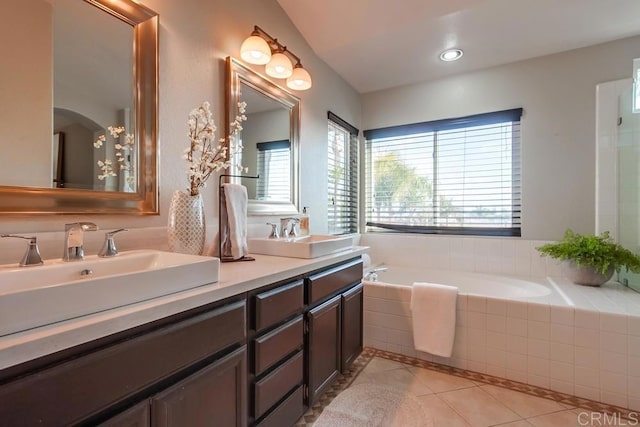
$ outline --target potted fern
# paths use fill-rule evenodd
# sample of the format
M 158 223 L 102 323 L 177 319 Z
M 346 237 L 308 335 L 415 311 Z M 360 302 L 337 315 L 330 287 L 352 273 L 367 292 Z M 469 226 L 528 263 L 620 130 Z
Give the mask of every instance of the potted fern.
M 609 280 L 615 271 L 619 272 L 622 267 L 635 273 L 640 273 L 640 257 L 636 254 L 616 243 L 609 235 L 608 231 L 603 232 L 600 236 L 590 235 L 581 235 L 567 228 L 562 242 L 550 243 L 536 248 L 543 256 L 547 256 L 564 261 L 565 275 L 576 284 L 592 286 L 599 286 Z

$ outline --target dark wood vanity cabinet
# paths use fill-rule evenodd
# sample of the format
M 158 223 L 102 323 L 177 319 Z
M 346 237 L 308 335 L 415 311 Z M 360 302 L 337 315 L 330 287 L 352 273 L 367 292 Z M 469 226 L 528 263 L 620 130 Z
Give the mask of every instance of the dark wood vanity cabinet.
M 246 334 L 246 302 L 244 297 L 230 299 L 189 311 L 85 344 L 57 355 L 48 356 L 31 363 L 28 370 L 12 369 L 13 377 L 4 377 L 0 389 L 0 425 L 33 425 L 52 426 L 82 424 L 93 425 L 105 422 L 109 425 L 146 425 L 147 418 L 152 425 L 186 425 L 182 423 L 157 424 L 156 417 L 163 392 L 179 384 L 186 396 L 194 394 L 188 390 L 204 389 L 209 385 L 207 401 L 189 400 L 189 411 L 210 411 L 209 406 L 215 406 L 220 412 L 218 416 L 225 419 L 236 416 L 238 406 L 242 407 L 241 414 L 246 414 L 246 392 L 235 393 L 234 406 L 221 408 L 211 403 L 230 392 L 229 384 L 234 380 L 238 389 L 245 390 L 246 384 L 245 352 Z M 227 373 L 228 366 L 219 366 L 219 361 L 226 360 L 233 355 L 237 366 L 233 376 Z M 208 374 L 209 382 L 204 385 L 201 375 Z M 245 417 L 233 425 L 245 426 Z M 171 412 L 169 406 L 165 405 L 166 413 Z M 220 387 L 213 395 L 216 383 Z M 151 412 L 145 415 L 146 406 Z M 224 372 L 224 377 L 215 377 Z
M 302 279 L 294 279 L 269 286 L 249 293 L 250 321 L 249 339 L 250 351 L 249 389 L 250 423 L 262 426 L 275 425 L 279 426 L 293 424 L 304 412 L 304 402 L 299 391 L 303 390 L 304 376 L 304 331 L 305 327 L 303 314 L 304 308 L 304 283 Z
M 250 329 L 249 333 L 250 357 L 250 423 L 259 426 L 292 426 L 313 402 L 330 387 L 342 370 L 346 371 L 362 350 L 362 261 L 357 258 L 249 293 Z
M 307 314 L 308 328 L 308 404 L 310 405 L 329 388 L 340 372 L 346 372 L 362 350 L 362 287 L 361 283 L 362 273 L 362 262 L 359 258 L 309 276 L 307 280 L 309 309 Z
M 0 371 L 0 425 L 93 425 L 137 427 L 150 426 L 288 426 L 294 424 L 342 371 L 346 371 L 362 350 L 362 263 L 360 257 L 146 324 Z

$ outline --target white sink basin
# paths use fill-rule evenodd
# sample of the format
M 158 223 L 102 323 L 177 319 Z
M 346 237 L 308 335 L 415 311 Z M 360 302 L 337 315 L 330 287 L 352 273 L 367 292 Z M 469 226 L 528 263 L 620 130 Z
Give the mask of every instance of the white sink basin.
M 86 257 L 84 261 L 66 262 L 59 260 L 47 260 L 43 266 L 19 267 L 15 265 L 0 265 L 0 336 L 12 333 L 155 298 L 218 281 L 219 269 L 219 259 L 215 258 L 150 250 L 125 251 L 113 258 Z
M 308 259 L 343 251 L 352 247 L 352 238 L 348 236 L 320 235 L 311 235 L 302 237 L 273 239 L 269 238 L 252 238 L 248 240 L 248 248 L 250 253 L 287 257 Z

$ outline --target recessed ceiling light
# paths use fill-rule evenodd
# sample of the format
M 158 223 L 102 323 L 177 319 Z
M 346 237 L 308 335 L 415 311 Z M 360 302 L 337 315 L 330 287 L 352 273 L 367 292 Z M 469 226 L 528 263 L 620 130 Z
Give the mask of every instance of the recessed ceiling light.
M 462 57 L 463 53 L 463 51 L 459 49 L 450 49 L 443 51 L 440 55 L 440 59 L 447 62 L 454 61 Z

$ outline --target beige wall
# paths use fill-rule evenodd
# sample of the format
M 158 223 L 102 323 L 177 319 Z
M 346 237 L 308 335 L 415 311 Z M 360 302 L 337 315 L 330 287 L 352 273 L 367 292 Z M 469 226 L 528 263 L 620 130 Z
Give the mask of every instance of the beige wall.
M 95 221 L 103 229 L 122 227 L 154 229 L 165 225 L 168 205 L 173 191 L 187 188 L 185 161 L 180 157 L 186 145 L 187 119 L 189 111 L 206 99 L 211 101 L 213 113 L 219 128 L 223 128 L 224 106 L 224 58 L 229 55 L 239 58 L 239 46 L 256 24 L 283 42 L 300 57 L 314 79 L 314 86 L 310 91 L 296 93 L 301 99 L 301 206 L 310 206 L 312 233 L 326 232 L 326 193 L 327 173 L 326 158 L 327 110 L 331 110 L 349 122 L 363 129 L 518 107 L 523 107 L 523 234 L 528 239 L 552 239 L 560 237 L 563 229 L 570 226 L 581 232 L 593 231 L 594 225 L 595 144 L 594 139 L 595 83 L 629 77 L 632 57 L 640 57 L 640 37 L 625 40 L 424 83 L 359 96 L 352 88 L 315 55 L 274 0 L 181 0 L 142 0 L 144 4 L 160 14 L 160 215 L 151 217 L 95 216 L 0 217 L 0 232 L 34 232 L 63 230 L 63 223 L 81 219 Z M 210 233 L 217 230 L 217 184 L 212 180 L 204 191 Z M 252 222 L 262 230 L 264 220 L 255 217 Z M 21 241 L 10 245 L 22 248 Z
M 522 157 L 523 237 L 530 239 L 558 239 L 566 227 L 585 233 L 594 231 L 595 223 L 595 88 L 597 83 L 629 77 L 632 69 L 632 59 L 640 56 L 640 37 L 623 40 L 450 77 L 427 83 L 413 85 L 366 94 L 363 98 L 363 129 L 424 121 L 520 107 L 524 108 L 522 123 Z
M 312 52 L 275 0 L 180 0 L 141 0 L 143 4 L 158 12 L 160 17 L 160 143 L 160 216 L 144 217 L 101 216 L 0 217 L 0 233 L 17 232 L 60 231 L 65 222 L 81 219 L 94 221 L 103 229 L 125 226 L 131 228 L 165 226 L 167 218 L 167 210 L 172 193 L 176 190 L 187 188 L 186 165 L 181 153 L 187 146 L 187 120 L 189 112 L 205 100 L 210 100 L 218 129 L 223 129 L 224 109 L 224 57 L 229 56 L 239 58 L 239 49 L 243 40 L 250 35 L 254 25 L 258 25 L 285 44 L 299 57 L 312 76 L 314 85 L 309 91 L 296 93 L 301 99 L 301 167 L 303 171 L 301 203 L 312 208 L 318 218 L 313 224 L 315 233 L 326 229 L 326 197 L 317 196 L 326 193 L 327 110 L 332 110 L 355 125 L 360 125 L 361 106 L 360 96 L 344 81 Z M 212 178 L 204 191 L 209 233 L 217 230 L 217 182 Z M 14 245 L 21 249 L 20 241 Z

